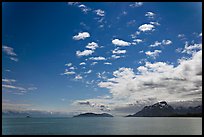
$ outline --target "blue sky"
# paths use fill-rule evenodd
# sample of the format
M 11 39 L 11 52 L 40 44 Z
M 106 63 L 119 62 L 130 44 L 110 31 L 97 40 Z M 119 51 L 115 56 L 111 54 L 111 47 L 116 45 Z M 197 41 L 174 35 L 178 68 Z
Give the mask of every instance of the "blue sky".
M 198 2 L 98 2 L 60 2 L 46 3 L 2 2 L 2 97 L 3 109 L 23 111 L 28 110 L 35 110 L 67 113 L 96 112 L 108 112 L 117 114 L 132 113 L 140 109 L 142 106 L 164 100 L 173 104 L 177 103 L 194 104 L 202 102 L 202 79 L 200 73 L 202 66 L 202 3 Z

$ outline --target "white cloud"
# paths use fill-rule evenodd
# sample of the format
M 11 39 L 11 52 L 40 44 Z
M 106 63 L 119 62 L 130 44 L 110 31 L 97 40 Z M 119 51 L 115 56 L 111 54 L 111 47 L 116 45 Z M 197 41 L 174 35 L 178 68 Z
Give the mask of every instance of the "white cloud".
M 112 65 L 112 63 L 108 62 L 104 62 L 105 65 Z
M 130 46 L 131 43 L 130 42 L 122 41 L 124 40 L 115 39 L 111 41 L 113 42 L 112 43 L 115 45 L 120 46 Z
M 93 60 L 106 60 L 106 58 L 100 56 L 98 57 L 91 57 L 88 59 Z
M 64 65 L 70 67 L 72 64 L 73 63 L 68 63 Z
M 99 9 L 95 10 L 95 11 L 98 16 L 105 16 L 105 11 L 101 10 L 102 9 Z
M 89 74 L 93 71 L 92 70 L 88 70 L 90 71 L 85 72 L 85 74 Z
M 81 77 L 83 76 L 77 75 L 75 76 L 75 80 L 79 80 L 83 78 Z
M 95 52 L 92 50 L 83 50 L 85 51 L 80 52 L 82 51 L 76 51 L 76 55 L 80 57 L 81 56 L 87 56 L 93 54 Z
M 16 62 L 18 62 L 18 58 L 10 57 L 10 59 Z
M 73 71 L 66 71 L 62 74 L 67 75 L 72 75 L 76 73 Z
M 97 99 L 90 99 L 94 102 L 102 102 L 110 108 L 113 112 L 119 108 L 124 107 L 129 108 L 131 107 L 125 104 L 131 104 L 135 106 L 139 106 L 141 107 L 132 108 L 134 114 L 137 110 L 139 111 L 143 106 L 153 104 L 159 101 L 164 100 L 170 103 L 177 103 L 181 101 L 186 103 L 194 101 L 202 101 L 202 64 L 202 50 L 201 50 L 192 55 L 194 57 L 182 61 L 176 66 L 171 65 L 164 62 L 156 62 L 154 63 L 146 62 L 144 66 L 140 66 L 136 69 L 141 73 L 135 73 L 133 69 L 129 68 L 125 68 L 123 67 L 113 72 L 113 78 L 106 79 L 105 81 L 97 83 L 99 87 L 108 89 L 111 95 L 111 99 L 105 99 L 101 100 Z
M 85 47 L 92 50 L 94 50 L 99 47 L 97 43 L 93 42 L 89 43 L 87 43 L 89 44 Z
M 80 3 L 78 2 L 67 2 L 69 6 L 70 5 L 76 5 Z
M 158 41 L 155 41 L 155 43 L 150 45 L 150 47 L 156 47 L 161 45 L 162 43 Z
M 110 56 L 115 59 L 121 58 L 121 56 L 114 55 Z
M 83 32 L 81 33 L 82 32 L 78 33 L 78 35 L 73 36 L 74 41 L 75 40 L 79 40 L 83 39 L 84 40 L 86 38 L 90 37 L 90 34 L 87 32 Z
M 2 48 L 4 52 L 8 55 L 12 56 L 16 56 L 18 55 L 14 52 L 13 48 L 3 45 Z
M 12 79 L 8 79 L 4 78 L 6 79 L 2 79 L 2 82 L 9 83 L 16 82 L 16 80 Z
M 172 41 L 170 40 L 162 40 L 162 44 L 164 45 L 168 45 L 172 44 Z
M 27 90 L 25 88 L 21 87 L 14 86 L 12 85 L 2 84 L 2 88 L 12 89 L 23 90 Z
M 202 32 L 198 35 L 201 37 L 202 37 Z
M 99 62 L 92 62 L 91 65 L 94 65 L 98 63 Z
M 143 2 L 133 2 L 135 3 L 128 5 L 131 7 L 139 7 L 143 5 Z
M 166 45 L 164 46 L 172 44 L 172 41 L 170 40 L 162 40 L 162 42 L 156 41 L 155 42 L 155 43 L 150 45 L 150 47 L 155 47 L 163 45 Z
M 150 24 L 159 26 L 160 24 L 157 22 L 150 22 Z
M 138 43 L 144 42 L 140 39 L 134 39 L 133 41 L 137 42 Z
M 185 46 L 182 52 L 182 53 L 193 54 L 197 52 L 195 51 L 202 49 L 202 43 L 198 44 L 189 45 L 187 41 L 185 44 Z
M 120 50 L 117 48 L 113 50 L 112 53 L 115 54 L 125 54 L 126 52 L 126 50 Z
M 159 57 L 159 53 L 163 52 L 160 50 L 154 50 L 153 52 L 149 51 L 146 51 L 145 54 L 155 59 L 158 55 Z
M 153 31 L 154 25 L 150 24 L 144 24 L 140 26 L 139 29 L 140 31 L 144 32 L 149 31 Z
M 154 18 L 155 14 L 156 13 L 150 12 L 148 12 L 144 15 L 151 19 Z
M 73 67 L 68 68 L 71 70 L 75 70 L 76 68 L 72 66 Z
M 82 62 L 78 65 L 86 65 L 86 63 L 84 62 Z

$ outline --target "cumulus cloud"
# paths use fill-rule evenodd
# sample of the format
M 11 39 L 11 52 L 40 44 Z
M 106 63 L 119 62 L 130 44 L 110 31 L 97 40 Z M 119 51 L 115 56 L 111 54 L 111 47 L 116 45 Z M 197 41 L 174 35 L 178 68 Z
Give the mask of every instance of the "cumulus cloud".
M 105 11 L 101 10 L 102 9 L 99 9 L 95 10 L 95 11 L 98 16 L 105 16 Z
M 155 14 L 156 13 L 150 12 L 148 12 L 144 15 L 147 17 L 151 19 L 154 18 Z
M 198 35 L 201 37 L 202 37 L 202 32 Z
M 113 42 L 112 43 L 115 45 L 120 46 L 130 46 L 131 43 L 130 42 L 122 41 L 124 40 L 115 39 L 111 41 Z
M 80 57 L 81 56 L 87 56 L 93 54 L 95 52 L 92 50 L 83 50 L 85 51 L 80 52 L 82 51 L 76 51 L 76 55 Z
M 155 41 L 155 43 L 150 45 L 150 47 L 156 47 L 161 45 L 162 43 L 158 41 Z
M 90 37 L 90 34 L 87 32 L 81 32 L 79 33 L 78 34 L 78 35 L 73 36 L 74 41 L 75 40 L 79 40 L 83 39 L 84 40 L 86 38 Z
M 172 44 L 172 41 L 170 40 L 162 40 L 161 42 L 157 41 L 155 41 L 155 43 L 150 45 L 150 47 L 157 47 L 162 45 L 166 46 Z
M 202 43 L 198 44 L 189 45 L 187 41 L 185 44 L 185 46 L 182 52 L 183 53 L 192 54 L 197 53 L 195 52 L 199 50 L 202 49 Z
M 113 50 L 112 53 L 115 54 L 125 54 L 126 52 L 126 50 L 120 50 L 117 48 Z
M 159 53 L 163 52 L 160 50 L 153 50 L 155 51 L 150 52 L 152 51 L 146 51 L 145 54 L 155 59 L 158 55 L 159 57 Z
M 106 60 L 106 58 L 104 57 L 98 56 L 100 57 L 91 57 L 88 59 L 93 60 Z
M 129 6 L 134 8 L 135 7 L 139 7 L 143 5 L 143 2 L 134 2 L 134 3 L 129 5 Z
M 164 45 L 168 45 L 172 44 L 172 41 L 170 40 L 162 40 L 162 44 Z
M 89 43 L 87 43 L 89 44 L 85 47 L 92 50 L 94 50 L 99 47 L 97 43 L 93 42 Z
M 132 68 L 127 68 L 123 67 L 113 72 L 113 77 L 109 78 L 102 82 L 98 83 L 98 86 L 102 88 L 107 88 L 112 96 L 111 100 L 102 100 L 105 102 L 111 102 L 111 104 L 105 103 L 113 110 L 118 111 L 122 109 L 128 110 L 128 108 L 134 108 L 134 114 L 137 108 L 152 104 L 165 99 L 169 103 L 175 103 L 183 101 L 187 103 L 191 101 L 202 101 L 202 64 L 202 50 L 199 51 L 192 55 L 192 57 L 182 61 L 176 66 L 171 65 L 164 62 L 157 62 L 153 63 L 147 62 L 142 66 L 137 67 L 138 72 L 136 74 Z M 94 99 L 98 102 L 99 100 Z
M 154 25 L 150 24 L 144 24 L 142 25 L 141 25 L 138 29 L 143 32 L 149 31 L 153 31 L 154 29 Z

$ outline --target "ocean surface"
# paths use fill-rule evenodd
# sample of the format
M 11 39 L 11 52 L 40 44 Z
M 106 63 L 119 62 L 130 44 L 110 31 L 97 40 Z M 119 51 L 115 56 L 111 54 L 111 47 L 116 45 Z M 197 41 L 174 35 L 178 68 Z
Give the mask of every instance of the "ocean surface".
M 202 118 L 172 117 L 116 117 L 110 118 L 112 117 L 87 117 L 69 118 L 71 117 L 65 118 L 48 118 L 2 118 L 2 134 L 5 135 L 202 135 Z

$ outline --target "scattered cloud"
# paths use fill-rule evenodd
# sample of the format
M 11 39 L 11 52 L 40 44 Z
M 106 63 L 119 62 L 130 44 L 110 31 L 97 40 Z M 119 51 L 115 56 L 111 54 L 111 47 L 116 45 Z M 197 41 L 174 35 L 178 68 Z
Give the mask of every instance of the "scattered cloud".
M 91 64 L 92 66 L 98 63 L 99 62 L 92 62 Z
M 113 50 L 112 53 L 115 54 L 124 54 L 128 51 L 124 50 L 120 50 L 117 48 Z
M 161 50 L 154 50 L 153 52 L 149 51 L 146 51 L 145 54 L 153 58 L 153 59 L 157 59 L 155 58 L 160 55 L 158 54 L 162 52 Z
M 202 37 L 202 32 L 198 35 L 201 37 Z
M 76 55 L 80 57 L 81 56 L 87 56 L 93 54 L 95 52 L 92 50 L 83 50 L 85 51 L 80 52 L 82 51 L 76 51 Z
M 78 35 L 73 36 L 74 41 L 75 40 L 79 40 L 83 39 L 84 40 L 86 38 L 90 37 L 90 34 L 87 32 L 81 32 L 79 33 L 78 34 Z
M 14 51 L 14 49 L 5 45 L 2 46 L 2 51 L 7 54 L 12 61 L 18 62 L 18 58 L 16 58 L 17 55 Z M 14 56 L 15 56 L 15 57 L 14 58 Z
M 13 79 L 8 79 L 4 78 L 3 80 L 2 78 L 2 82 L 9 83 L 9 84 L 17 81 Z
M 162 40 L 161 42 L 157 41 L 155 41 L 155 43 L 150 45 L 149 47 L 157 47 L 163 45 L 165 46 L 168 45 L 172 44 L 172 41 L 170 40 Z
M 66 71 L 62 74 L 67 75 L 72 75 L 76 73 L 73 71 L 64 70 Z
M 143 2 L 134 2 L 134 3 L 129 5 L 129 6 L 134 8 L 135 7 L 139 7 L 143 5 Z
M 89 43 L 87 43 L 89 44 L 85 47 L 92 50 L 94 50 L 99 47 L 97 43 L 93 42 Z
M 93 71 L 91 70 L 87 70 L 89 71 L 85 72 L 85 74 L 89 74 Z
M 172 41 L 170 40 L 162 40 L 162 44 L 164 45 L 168 45 L 172 44 Z
M 93 60 L 106 60 L 106 58 L 104 57 L 98 56 L 100 57 L 91 57 L 88 59 Z
M 182 52 L 183 53 L 192 54 L 197 53 L 195 52 L 202 49 L 202 43 L 198 44 L 189 45 L 187 41 L 185 44 L 185 46 Z
M 86 65 L 86 63 L 84 62 L 82 62 L 78 65 Z
M 121 56 L 115 55 L 110 56 L 115 59 L 121 58 Z
M 14 52 L 13 48 L 9 47 L 5 45 L 2 46 L 3 52 L 4 52 L 8 55 L 12 56 L 16 56 L 18 55 Z
M 130 42 L 122 41 L 124 40 L 115 39 L 111 41 L 113 42 L 112 43 L 115 45 L 120 46 L 130 46 L 131 43 Z
M 64 65 L 70 67 L 72 64 L 73 63 L 68 63 Z
M 82 76 L 80 75 L 76 75 L 74 79 L 77 80 L 83 79 L 82 78 Z
M 105 65 L 112 65 L 112 63 L 108 62 L 104 62 Z
M 105 16 L 105 11 L 101 10 L 102 9 L 99 9 L 95 10 L 95 11 L 98 16 Z
M 143 32 L 149 31 L 153 31 L 154 29 L 154 25 L 150 24 L 144 24 L 142 25 L 141 25 L 138 29 Z
M 159 26 L 160 24 L 161 23 L 155 22 L 150 22 L 150 24 Z
M 153 19 L 155 17 L 155 13 L 151 12 L 148 12 L 144 15 L 150 19 Z

